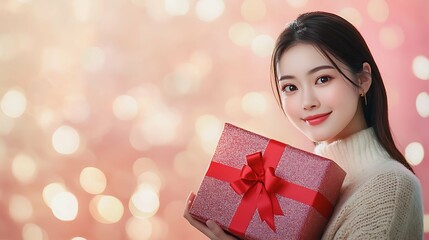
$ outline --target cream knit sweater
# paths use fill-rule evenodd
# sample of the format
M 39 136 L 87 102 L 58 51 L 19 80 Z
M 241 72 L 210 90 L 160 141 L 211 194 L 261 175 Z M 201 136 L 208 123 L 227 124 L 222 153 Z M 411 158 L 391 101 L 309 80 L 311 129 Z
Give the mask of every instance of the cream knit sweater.
M 328 224 L 322 239 L 397 239 L 406 240 L 423 239 L 423 213 L 421 187 L 418 179 L 400 163 L 392 159 L 376 139 L 373 129 L 368 128 L 345 139 L 328 144 L 322 143 L 316 146 L 315 153 L 331 159 L 341 166 L 348 173 L 341 190 L 341 194 L 331 219 Z

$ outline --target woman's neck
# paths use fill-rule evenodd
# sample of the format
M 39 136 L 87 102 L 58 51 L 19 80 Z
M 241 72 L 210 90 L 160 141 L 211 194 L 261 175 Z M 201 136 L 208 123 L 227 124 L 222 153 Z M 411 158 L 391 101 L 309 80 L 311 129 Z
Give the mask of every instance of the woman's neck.
M 346 171 L 348 176 L 347 178 L 354 177 L 362 173 L 362 171 L 382 162 L 387 160 L 391 160 L 389 155 L 378 142 L 373 129 L 371 128 L 367 128 L 342 139 L 334 141 L 330 143 L 326 142 L 320 143 L 315 147 L 315 153 L 333 160 L 342 168 Z

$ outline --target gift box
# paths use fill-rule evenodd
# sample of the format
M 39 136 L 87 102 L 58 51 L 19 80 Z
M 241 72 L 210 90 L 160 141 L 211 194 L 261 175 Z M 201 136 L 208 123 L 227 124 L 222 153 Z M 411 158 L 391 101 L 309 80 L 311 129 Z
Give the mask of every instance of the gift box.
M 288 145 L 226 123 L 206 174 L 203 179 L 189 212 L 193 217 L 203 222 L 209 219 L 214 220 L 225 230 L 243 239 L 320 239 L 333 210 L 346 173 L 332 160 L 298 149 Z

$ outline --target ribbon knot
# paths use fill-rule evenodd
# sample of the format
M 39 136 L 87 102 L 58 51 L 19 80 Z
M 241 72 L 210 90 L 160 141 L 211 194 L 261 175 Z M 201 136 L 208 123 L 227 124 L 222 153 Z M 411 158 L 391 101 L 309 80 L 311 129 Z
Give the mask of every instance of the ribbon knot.
M 243 194 L 243 200 L 256 202 L 261 221 L 265 221 L 272 230 L 275 231 L 274 215 L 284 215 L 277 198 L 276 193 L 282 185 L 281 178 L 275 176 L 275 171 L 273 167 L 264 168 L 264 159 L 261 152 L 257 152 L 246 156 L 248 165 L 244 165 L 241 170 L 240 177 L 238 180 L 230 183 L 231 187 L 239 194 Z
M 265 181 L 265 175 L 260 176 L 259 174 L 258 176 L 258 180 L 257 181 L 263 184 Z

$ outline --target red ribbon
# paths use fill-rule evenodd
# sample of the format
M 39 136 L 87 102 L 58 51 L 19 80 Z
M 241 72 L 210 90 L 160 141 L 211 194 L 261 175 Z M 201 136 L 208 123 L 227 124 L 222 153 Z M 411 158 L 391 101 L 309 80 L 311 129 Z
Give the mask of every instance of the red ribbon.
M 284 215 L 275 195 L 276 191 L 281 185 L 281 179 L 274 175 L 274 167 L 270 167 L 266 170 L 264 169 L 262 155 L 261 151 L 253 154 L 246 156 L 248 165 L 244 165 L 240 174 L 240 179 L 230 183 L 231 186 L 238 194 L 243 195 L 243 201 L 252 201 L 255 197 L 257 201 L 257 208 L 262 221 L 266 221 L 272 230 L 275 232 L 274 215 Z
M 286 146 L 285 144 L 274 140 L 270 140 L 263 155 L 259 152 L 246 156 L 248 165 L 244 165 L 241 170 L 219 163 L 212 161 L 206 175 L 223 181 L 229 182 L 231 187 L 239 194 L 243 196 L 241 201 L 233 217 L 229 226 L 229 230 L 235 234 L 243 236 L 257 208 L 261 221 L 265 221 L 271 229 L 275 232 L 274 215 L 284 215 L 277 198 L 276 194 L 301 202 L 314 208 L 321 213 L 324 217 L 328 219 L 332 213 L 333 207 L 331 203 L 322 195 L 316 191 L 307 188 L 284 180 L 275 175 L 275 170 Z

